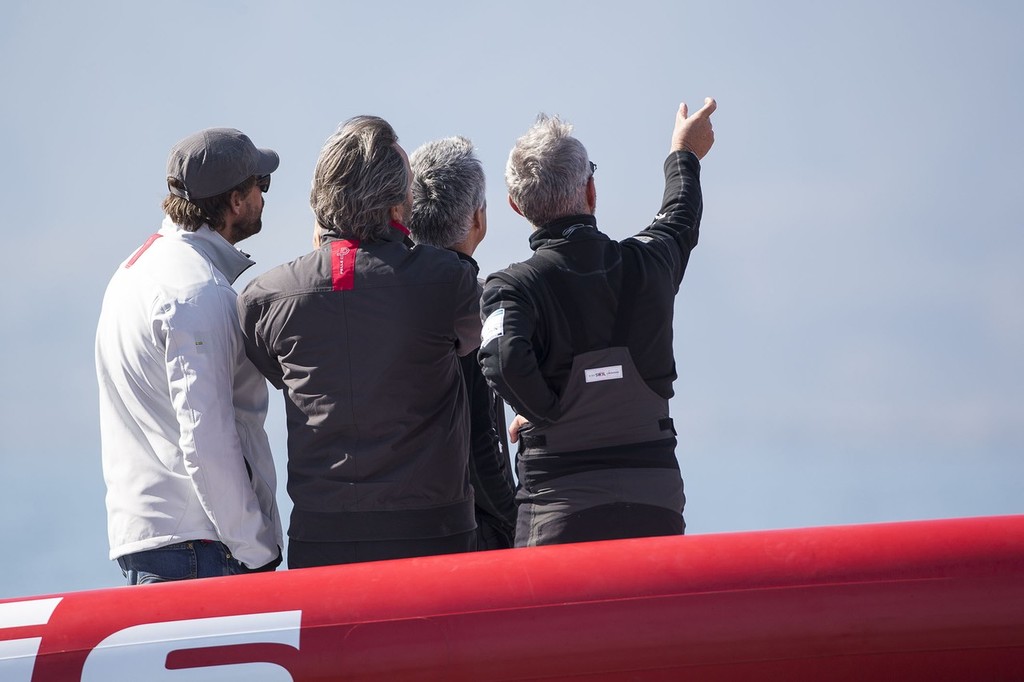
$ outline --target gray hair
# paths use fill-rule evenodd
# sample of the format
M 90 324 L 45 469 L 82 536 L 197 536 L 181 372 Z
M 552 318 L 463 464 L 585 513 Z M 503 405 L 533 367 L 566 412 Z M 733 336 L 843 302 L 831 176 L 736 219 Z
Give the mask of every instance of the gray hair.
M 540 114 L 532 127 L 518 139 L 509 156 L 505 173 L 506 184 L 511 198 L 531 224 L 540 226 L 565 216 L 589 212 L 585 189 L 591 173 L 588 154 L 584 146 L 571 135 L 572 125 L 558 118 Z
M 410 179 L 408 169 L 398 146 L 398 137 L 388 121 L 374 116 L 357 116 L 344 122 L 326 142 L 322 149 L 315 168 L 310 197 L 310 203 L 320 232 L 372 241 L 383 237 L 390 229 L 389 211 L 393 206 L 406 204 Z
M 449 248 L 464 241 L 469 233 L 475 212 L 484 206 L 486 196 L 483 166 L 474 153 L 472 141 L 464 137 L 458 136 L 426 143 L 413 152 L 409 159 L 413 175 L 413 206 L 408 226 L 415 241 L 442 248 Z

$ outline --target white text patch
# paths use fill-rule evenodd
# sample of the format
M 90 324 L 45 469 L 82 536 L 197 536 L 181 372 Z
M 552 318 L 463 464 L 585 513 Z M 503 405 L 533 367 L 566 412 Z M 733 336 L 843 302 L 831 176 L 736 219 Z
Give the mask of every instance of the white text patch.
M 585 379 L 586 383 L 590 383 L 604 381 L 622 379 L 623 377 L 622 365 L 615 365 L 606 367 L 594 368 L 585 370 Z
M 503 336 L 503 330 L 504 308 L 498 308 L 491 313 L 484 322 L 482 329 L 481 345 L 485 345 L 490 341 L 496 338 Z

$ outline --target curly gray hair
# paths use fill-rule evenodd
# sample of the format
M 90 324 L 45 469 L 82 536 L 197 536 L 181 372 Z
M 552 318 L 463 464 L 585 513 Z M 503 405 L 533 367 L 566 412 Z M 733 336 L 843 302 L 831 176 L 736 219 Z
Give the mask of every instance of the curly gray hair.
M 559 118 L 540 114 L 534 124 L 516 143 L 510 153 L 505 172 L 505 179 L 509 194 L 524 216 L 535 226 L 541 226 L 563 216 L 589 212 L 585 189 L 591 172 L 588 154 L 584 146 L 571 135 L 573 126 Z
M 476 211 L 483 207 L 486 199 L 485 177 L 481 161 L 475 156 L 472 142 L 465 137 L 457 136 L 426 143 L 413 152 L 409 159 L 413 176 L 412 190 L 413 202 L 409 228 L 415 241 L 443 248 L 449 248 L 463 242 L 467 237 Z

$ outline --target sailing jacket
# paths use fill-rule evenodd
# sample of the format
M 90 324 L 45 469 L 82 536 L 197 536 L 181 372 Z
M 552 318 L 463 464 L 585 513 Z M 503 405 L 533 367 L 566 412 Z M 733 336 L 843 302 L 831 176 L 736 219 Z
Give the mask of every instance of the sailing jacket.
M 540 427 L 557 421 L 561 415 L 560 402 L 575 355 L 609 346 L 617 314 L 625 315 L 626 343 L 641 377 L 655 393 L 667 400 L 672 397 L 676 372 L 672 346 L 674 301 L 692 249 L 696 246 L 702 209 L 698 159 L 690 152 L 673 152 L 664 163 L 666 182 L 662 208 L 648 228 L 618 243 L 599 231 L 592 215 L 568 216 L 533 231 L 529 245 L 535 253 L 525 264 L 534 271 L 545 269 L 546 288 L 524 286 L 514 267 L 491 275 L 485 283 L 482 304 L 485 323 L 479 357 L 486 379 L 518 413 Z M 621 291 L 631 291 L 629 306 L 619 311 Z M 554 268 L 536 268 L 540 259 L 552 264 Z
M 384 239 L 362 243 L 327 233 L 318 249 L 255 278 L 239 296 L 238 305 L 248 356 L 273 385 L 284 390 L 288 430 L 288 491 L 294 503 L 289 537 L 314 543 L 444 537 L 474 530 L 473 495 L 468 478 L 469 410 L 458 358 L 478 347 L 480 326 L 478 288 L 474 272 L 452 252 L 407 241 L 405 228 L 395 223 Z
M 276 476 L 268 440 L 263 428 L 268 402 L 266 382 L 245 356 L 231 284 L 253 262 L 207 226 L 188 233 L 166 218 L 159 232 L 118 267 L 106 290 L 97 330 L 95 352 L 98 379 L 103 472 L 106 483 L 110 558 L 190 540 L 206 539 L 223 541 L 234 557 L 250 568 L 262 567 L 277 558 L 282 541 L 281 524 L 275 498 Z
M 476 505 L 477 550 L 508 548 L 512 545 L 516 525 L 515 484 L 511 469 L 506 436 L 504 432 L 504 404 L 486 383 L 474 352 L 461 358 L 462 371 L 468 394 L 470 417 L 470 448 L 469 467 Z M 455 251 L 457 256 L 472 267 L 475 274 L 479 275 L 479 266 L 471 256 Z
M 665 162 L 665 192 L 661 210 L 649 227 L 619 243 L 599 231 L 592 215 L 567 216 L 536 229 L 529 240 L 535 255 L 487 278 L 481 303 L 485 320 L 479 357 L 485 378 L 529 423 L 520 430 L 517 546 L 682 533 L 683 486 L 675 453 L 676 440 L 668 403 L 676 374 L 672 344 L 674 299 L 697 238 L 702 207 L 698 159 L 689 152 L 673 152 Z

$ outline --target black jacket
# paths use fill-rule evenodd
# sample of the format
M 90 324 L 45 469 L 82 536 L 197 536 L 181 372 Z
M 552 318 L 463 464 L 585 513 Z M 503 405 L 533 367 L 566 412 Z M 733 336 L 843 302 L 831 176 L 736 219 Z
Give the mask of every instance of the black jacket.
M 502 431 L 496 424 L 504 424 L 503 414 L 497 412 L 505 408 L 485 381 L 475 354 L 470 354 L 461 358 L 463 375 L 468 394 L 470 417 L 470 453 L 469 462 L 470 478 L 474 491 L 478 532 L 478 549 L 497 549 L 512 546 L 516 524 L 515 482 L 511 472 L 510 460 Z M 472 257 L 456 252 L 460 259 L 470 264 L 477 274 L 480 268 Z
M 598 230 L 593 215 L 569 216 L 535 230 L 529 241 L 535 253 L 526 263 L 539 265 L 538 259 L 545 259 L 550 267 L 543 267 L 547 287 L 525 289 L 514 276 L 516 267 L 490 275 L 485 284 L 481 307 L 485 320 L 479 360 L 488 383 L 519 413 L 538 426 L 557 421 L 561 413 L 559 403 L 575 355 L 609 346 L 621 292 L 628 292 L 631 305 L 619 312 L 626 315 L 627 345 L 638 372 L 651 389 L 666 400 L 672 396 L 676 372 L 672 348 L 674 300 L 692 250 L 697 243 L 702 207 L 698 159 L 690 152 L 674 152 L 665 160 L 665 191 L 661 210 L 647 229 L 618 243 Z
M 288 491 L 294 503 L 289 537 L 314 542 L 432 538 L 471 531 L 474 527 L 473 498 L 467 470 L 469 413 L 459 356 L 471 353 L 479 343 L 479 286 L 474 271 L 449 251 L 408 243 L 397 228 L 383 240 L 363 243 L 328 236 L 319 249 L 255 278 L 237 299 L 248 357 L 273 385 L 285 391 L 288 432 Z

